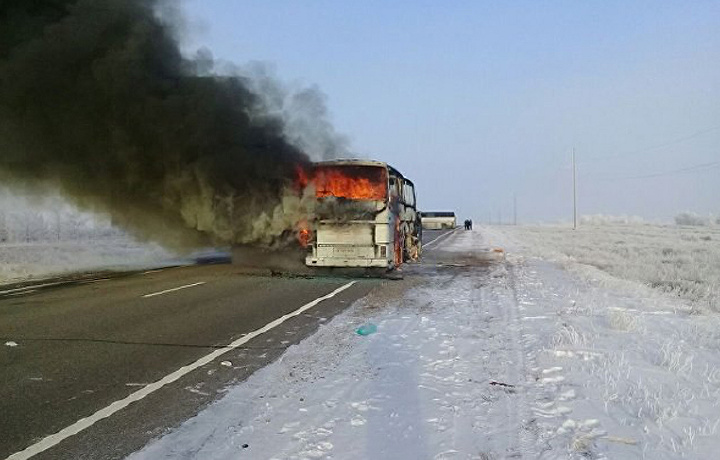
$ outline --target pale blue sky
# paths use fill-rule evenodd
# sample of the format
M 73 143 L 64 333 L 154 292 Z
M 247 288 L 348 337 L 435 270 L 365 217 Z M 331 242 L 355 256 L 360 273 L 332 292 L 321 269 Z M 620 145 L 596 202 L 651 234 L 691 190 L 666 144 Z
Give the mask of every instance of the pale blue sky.
M 668 219 L 683 210 L 720 214 L 720 166 L 656 177 L 632 178 L 720 161 L 720 1 L 564 1 L 560 2 L 402 1 L 283 1 L 187 0 L 183 3 L 189 29 L 183 46 L 188 50 L 207 46 L 217 58 L 242 64 L 252 60 L 270 62 L 282 80 L 318 85 L 325 94 L 335 128 L 350 137 L 354 152 L 393 164 L 416 182 L 421 206 L 427 210 L 453 209 L 478 221 L 511 216 L 513 192 L 517 194 L 521 221 L 553 220 L 571 217 L 570 149 L 575 145 L 578 157 L 580 214 L 626 214 Z

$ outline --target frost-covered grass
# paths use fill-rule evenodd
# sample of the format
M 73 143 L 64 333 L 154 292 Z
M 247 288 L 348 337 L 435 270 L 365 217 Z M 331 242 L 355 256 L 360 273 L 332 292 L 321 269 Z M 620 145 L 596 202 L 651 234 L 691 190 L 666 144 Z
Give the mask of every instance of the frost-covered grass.
M 720 420 L 718 405 L 720 394 L 720 348 L 719 317 L 715 315 L 690 315 L 671 306 L 679 300 L 660 296 L 655 299 L 647 299 L 625 289 L 615 290 L 582 281 L 580 277 L 561 271 L 555 266 L 542 261 L 526 260 L 516 252 L 511 252 L 511 261 L 520 264 L 518 287 L 521 312 L 532 326 L 524 329 L 526 346 L 534 362 L 541 391 L 537 392 L 539 414 L 546 418 L 538 422 L 539 437 L 553 447 L 567 446 L 569 458 L 689 458 L 696 459 L 715 458 Z M 564 407 L 565 419 L 549 419 L 550 409 Z M 553 369 L 560 369 L 556 379 L 542 378 L 542 374 Z
M 481 229 L 494 245 L 507 248 L 509 261 L 520 266 L 521 281 L 517 282 L 521 311 L 533 326 L 525 329 L 526 345 L 530 350 L 541 350 L 533 360 L 538 370 L 561 368 L 562 379 L 550 387 L 539 374 L 542 391 L 538 392 L 539 406 L 544 408 L 562 405 L 572 410 L 565 420 L 544 420 L 538 423 L 540 439 L 557 448 L 566 443 L 569 458 L 680 458 L 703 459 L 716 457 L 720 428 L 720 314 L 695 315 L 686 305 L 717 305 L 717 291 L 706 296 L 703 291 L 668 289 L 649 281 L 654 279 L 681 280 L 694 274 L 705 285 L 718 284 L 717 247 L 719 237 L 717 228 L 663 226 L 645 223 L 623 224 L 608 221 L 601 225 L 584 225 L 577 231 L 560 227 L 494 227 Z M 664 265 L 674 265 L 672 273 Z
M 577 263 L 595 267 L 619 278 L 640 282 L 650 287 L 694 302 L 697 307 L 720 312 L 720 226 L 683 226 L 642 223 L 609 223 L 601 225 L 595 224 L 581 225 L 576 231 L 567 226 L 555 225 L 504 227 L 498 230 L 515 238 L 532 254 L 551 260 L 567 263 Z

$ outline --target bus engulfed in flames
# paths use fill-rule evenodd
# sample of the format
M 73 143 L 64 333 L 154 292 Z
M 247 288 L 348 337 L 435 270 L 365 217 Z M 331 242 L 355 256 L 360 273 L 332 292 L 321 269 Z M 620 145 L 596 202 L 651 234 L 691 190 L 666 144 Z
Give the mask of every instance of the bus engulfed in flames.
M 392 269 L 410 259 L 416 259 L 419 254 L 419 220 L 415 205 L 414 185 L 395 169 L 382 162 L 359 160 L 339 160 L 317 163 L 311 169 L 299 169 L 297 182 L 304 195 L 315 196 L 313 215 L 309 220 L 298 227 L 297 239 L 308 251 L 305 265 L 320 267 L 373 267 Z

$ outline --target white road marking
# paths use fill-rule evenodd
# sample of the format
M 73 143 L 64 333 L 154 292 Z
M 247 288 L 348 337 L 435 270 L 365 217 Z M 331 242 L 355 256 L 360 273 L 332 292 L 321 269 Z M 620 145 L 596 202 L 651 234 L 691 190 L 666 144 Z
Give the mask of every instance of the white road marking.
M 149 270 L 142 273 L 142 275 L 149 275 L 147 274 L 157 273 L 162 271 L 165 269 L 152 269 L 154 270 Z
M 37 291 L 37 289 L 31 289 L 23 291 L 7 294 L 9 296 L 19 296 L 23 295 L 30 294 Z
M 96 279 L 93 279 L 85 281 L 82 281 L 81 284 L 90 284 L 102 282 L 109 281 L 112 279 L 110 278 L 100 278 Z
M 165 294 L 168 293 L 173 292 L 184 289 L 205 284 L 207 282 L 201 281 L 203 282 L 199 282 L 181 286 L 153 293 L 147 294 L 142 296 L 143 298 L 147 298 Z
M 25 460 L 53 447 L 66 439 L 83 431 L 101 420 L 109 417 L 133 403 L 140 400 L 191 372 L 213 361 L 224 354 L 237 348 L 258 336 L 278 326 L 287 320 L 300 314 L 326 300 L 331 298 L 355 284 L 357 281 L 350 281 L 331 292 L 308 303 L 293 311 L 238 339 L 226 346 L 216 350 L 202 357 L 191 364 L 182 367 L 170 374 L 155 382 L 150 384 L 122 399 L 117 401 L 87 417 L 82 419 L 52 435 L 46 437 L 25 449 L 10 456 L 5 460 Z
M 443 235 L 441 235 L 428 243 L 423 245 L 423 248 L 426 248 L 436 243 L 440 240 L 445 239 L 451 235 L 454 234 L 455 230 L 451 230 L 451 231 Z
M 14 293 L 23 292 L 28 290 L 47 287 L 54 286 L 62 284 L 62 282 L 51 282 L 53 283 L 48 283 L 28 286 L 6 290 L 0 291 L 0 295 L 10 294 Z

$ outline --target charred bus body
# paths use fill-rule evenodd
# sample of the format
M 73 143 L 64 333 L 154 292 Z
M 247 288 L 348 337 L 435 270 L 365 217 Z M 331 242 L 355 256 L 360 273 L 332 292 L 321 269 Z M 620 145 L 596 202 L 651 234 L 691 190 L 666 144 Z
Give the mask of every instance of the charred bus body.
M 299 238 L 308 251 L 305 260 L 308 267 L 361 267 L 391 270 L 410 260 L 418 260 L 421 250 L 421 230 L 420 217 L 417 210 L 414 184 L 394 168 L 383 162 L 360 160 L 338 160 L 316 163 L 305 181 L 314 188 L 316 203 L 315 210 L 307 230 L 302 229 Z

